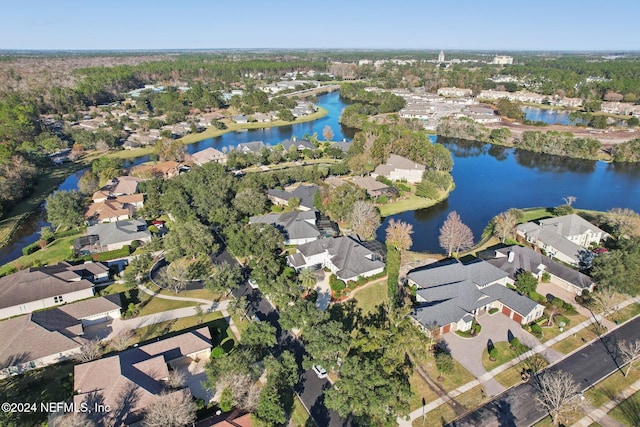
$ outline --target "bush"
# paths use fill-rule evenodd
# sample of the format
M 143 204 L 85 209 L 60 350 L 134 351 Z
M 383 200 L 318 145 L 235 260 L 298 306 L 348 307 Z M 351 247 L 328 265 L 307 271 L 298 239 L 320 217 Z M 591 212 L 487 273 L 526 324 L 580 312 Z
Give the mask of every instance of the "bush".
M 498 350 L 493 346 L 491 346 L 488 350 L 489 357 L 493 360 L 497 359 L 498 354 Z
M 337 294 L 344 290 L 346 286 L 344 282 L 341 280 L 337 278 L 335 274 L 332 274 L 329 279 L 329 284 L 332 291 Z
M 495 308 L 491 308 L 489 311 L 490 316 L 491 315 L 496 313 L 500 310 L 499 309 L 494 307 Z
M 37 242 L 27 246 L 22 249 L 22 254 L 25 256 L 33 253 L 39 250 L 41 248 L 40 247 Z
M 566 314 L 573 315 L 577 314 L 577 310 L 576 309 L 572 304 L 565 302 L 563 304 L 563 310 L 564 310 Z
M 531 332 L 535 335 L 539 337 L 542 336 L 542 329 L 540 325 L 536 323 L 535 323 L 531 325 Z
M 564 304 L 564 301 L 557 297 L 556 298 L 555 296 L 551 302 L 552 305 L 558 308 L 563 308 Z
M 514 336 L 510 342 L 511 347 L 512 347 L 517 350 L 520 346 L 521 345 L 518 338 Z
M 123 248 L 111 251 L 94 254 L 91 257 L 93 261 L 105 261 L 118 258 L 126 257 L 131 254 L 131 249 L 129 245 L 125 245 Z
M 225 350 L 221 347 L 219 346 L 214 348 L 213 348 L 211 352 L 211 358 L 216 359 L 221 357 L 225 354 Z
M 557 324 L 559 325 L 561 322 L 564 323 L 564 327 L 566 327 L 570 325 L 570 321 L 567 317 L 560 315 L 556 315 L 555 318 Z
M 542 275 L 542 282 L 546 283 L 550 282 L 551 276 L 548 272 L 545 271 Z
M 378 197 L 377 202 L 381 204 L 384 204 L 388 202 L 388 197 L 386 195 L 382 195 Z
M 401 183 L 397 183 L 396 186 L 400 191 L 407 192 L 411 192 L 411 188 L 405 184 Z

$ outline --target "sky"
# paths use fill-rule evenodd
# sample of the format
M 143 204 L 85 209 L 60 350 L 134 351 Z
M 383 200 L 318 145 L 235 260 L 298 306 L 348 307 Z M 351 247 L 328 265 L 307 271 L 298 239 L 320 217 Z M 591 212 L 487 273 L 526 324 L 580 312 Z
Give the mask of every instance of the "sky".
M 0 49 L 61 50 L 124 50 L 264 48 L 478 50 L 500 51 L 511 50 L 600 50 L 611 51 L 640 50 L 640 27 L 636 22 L 640 13 L 640 0 L 543 0 L 533 1 L 511 0 L 262 0 L 173 0 L 0 0 Z

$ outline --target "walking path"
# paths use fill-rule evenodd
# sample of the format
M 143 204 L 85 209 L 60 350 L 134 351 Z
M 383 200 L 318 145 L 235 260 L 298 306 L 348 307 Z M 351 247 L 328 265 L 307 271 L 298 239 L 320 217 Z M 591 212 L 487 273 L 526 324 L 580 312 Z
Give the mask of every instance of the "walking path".
M 535 347 L 521 356 L 510 361 L 481 376 L 475 380 L 463 385 L 443 396 L 413 411 L 408 415 L 409 419 L 397 418 L 398 425 L 402 427 L 411 427 L 412 421 L 419 418 L 450 400 L 480 384 L 485 382 L 531 356 L 541 353 L 548 349 L 554 344 L 570 336 L 587 327 L 596 321 L 602 322 L 602 316 L 593 314 L 592 317 L 584 321 L 575 327 L 566 331 L 542 344 Z M 621 309 L 633 303 L 640 303 L 640 296 L 626 300 L 617 307 Z M 611 323 L 610 331 L 619 326 L 607 321 L 607 324 Z M 566 358 L 569 354 L 562 356 Z
M 573 427 L 587 427 L 595 423 L 605 426 L 623 426 L 623 425 L 606 414 L 622 402 L 627 399 L 640 390 L 640 380 L 639 380 L 632 384 L 615 397 L 598 408 L 594 408 L 590 405 L 583 404 L 582 411 L 588 410 L 587 415 L 574 424 Z

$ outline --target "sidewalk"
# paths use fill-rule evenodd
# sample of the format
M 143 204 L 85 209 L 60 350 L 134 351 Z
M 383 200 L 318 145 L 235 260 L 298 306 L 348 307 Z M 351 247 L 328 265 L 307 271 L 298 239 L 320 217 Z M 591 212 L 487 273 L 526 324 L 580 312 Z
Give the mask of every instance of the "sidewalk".
M 607 415 L 607 413 L 622 402 L 627 399 L 640 390 L 640 379 L 624 390 L 618 395 L 598 408 L 592 408 L 587 414 L 587 415 L 574 424 L 573 427 L 588 427 L 594 423 L 598 423 L 604 426 L 620 426 L 621 424 Z
M 533 355 L 542 353 L 548 349 L 554 344 L 570 336 L 587 327 L 596 321 L 602 321 L 602 315 L 595 315 L 576 326 L 545 342 L 533 348 L 533 349 L 481 376 L 477 379 L 465 384 L 450 392 L 446 395 L 428 403 L 428 404 L 413 411 L 409 415 L 409 421 L 402 418 L 397 418 L 398 425 L 402 427 L 411 427 L 412 421 L 431 411 L 445 403 L 449 400 L 492 378 Z M 640 296 L 626 300 L 618 306 L 621 309 L 633 303 L 640 303 Z M 605 319 L 605 324 L 610 325 L 609 331 L 619 327 Z M 554 360 L 551 364 L 558 362 L 560 360 Z M 566 358 L 569 354 L 562 356 Z

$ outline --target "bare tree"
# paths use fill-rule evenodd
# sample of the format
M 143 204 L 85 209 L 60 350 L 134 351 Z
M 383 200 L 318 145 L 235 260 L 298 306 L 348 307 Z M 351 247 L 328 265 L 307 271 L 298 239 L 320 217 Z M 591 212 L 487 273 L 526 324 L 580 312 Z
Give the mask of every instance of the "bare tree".
M 359 200 L 354 203 L 353 209 L 350 215 L 349 220 L 352 229 L 357 235 L 360 240 L 369 240 L 375 237 L 375 233 L 380 224 L 380 215 L 378 210 L 373 203 L 366 201 Z
M 132 339 L 134 335 L 132 329 L 127 328 L 120 331 L 109 341 L 109 345 L 116 351 L 121 351 L 127 348 L 131 339 Z
M 88 362 L 99 358 L 102 354 L 103 350 L 101 342 L 97 339 L 91 339 L 86 344 L 81 347 L 78 353 L 74 354 L 73 359 L 81 363 Z
M 631 209 L 625 208 L 612 208 L 606 215 L 606 220 L 609 225 L 616 230 L 618 236 L 634 236 L 640 234 L 640 215 Z
M 467 250 L 473 246 L 473 234 L 470 228 L 463 223 L 456 211 L 451 211 L 447 217 L 443 225 L 440 229 L 439 242 L 441 247 L 447 252 L 448 256 L 451 256 L 454 252 L 458 253 L 462 250 Z
M 54 425 L 57 427 L 96 427 L 96 422 L 88 417 L 86 413 L 80 412 L 72 412 L 65 415 L 56 419 Z
M 200 304 L 199 304 L 194 307 L 195 316 L 197 317 L 197 322 L 198 324 L 202 324 L 203 322 L 205 313 L 204 310 Z
M 595 302 L 598 308 L 601 312 L 602 316 L 606 316 L 608 313 L 617 311 L 618 307 L 618 303 L 620 295 L 616 290 L 610 287 L 603 287 L 596 292 L 592 295 Z
M 330 141 L 333 139 L 334 135 L 333 129 L 332 129 L 330 125 L 327 125 L 323 128 L 322 133 L 326 141 Z
M 241 321 L 244 319 L 248 305 L 247 296 L 242 296 L 238 298 L 236 297 L 232 297 L 229 302 L 228 306 L 228 310 L 231 314 L 239 317 Z
M 173 291 L 177 294 L 181 291 L 185 289 L 188 283 L 186 280 L 179 280 L 183 277 L 177 278 L 172 277 L 172 275 L 168 274 L 168 269 L 160 269 L 157 280 L 162 287 L 169 289 Z M 182 270 L 180 269 L 176 269 L 171 273 L 181 274 Z
M 182 388 L 185 384 L 186 378 L 185 374 L 181 371 L 173 369 L 175 370 L 170 371 L 166 383 L 169 388 L 175 390 Z
M 190 424 L 196 420 L 196 406 L 191 397 L 190 392 L 173 392 L 171 393 L 165 393 L 161 394 L 157 401 L 146 409 L 144 419 L 142 423 L 144 427 L 182 427 Z
M 570 195 L 569 195 L 561 199 L 564 201 L 566 206 L 572 207 L 573 204 L 577 201 L 577 197 Z
M 631 342 L 623 341 L 618 344 L 618 348 L 625 364 L 628 364 L 627 371 L 624 373 L 625 377 L 627 376 L 640 355 L 640 340 L 635 340 L 637 341 Z
M 411 236 L 413 233 L 413 225 L 400 221 L 396 221 L 391 219 L 386 230 L 386 243 L 398 249 L 400 252 L 408 250 L 413 244 Z
M 227 373 L 219 377 L 215 385 L 218 390 L 230 389 L 233 399 L 239 407 L 249 411 L 253 410 L 256 407 L 260 391 L 259 387 L 255 386 L 254 382 L 249 374 Z
M 537 404 L 541 406 L 548 411 L 552 419 L 553 425 L 558 425 L 563 414 L 570 412 L 576 409 L 580 402 L 579 396 L 580 392 L 579 386 L 576 382 L 571 374 L 563 371 L 546 371 L 540 374 L 534 384 L 537 390 L 536 399 Z
M 513 211 L 509 210 L 509 211 L 502 212 L 497 215 L 494 220 L 494 235 L 500 238 L 501 242 L 505 241 L 507 237 L 513 237 L 513 231 L 517 223 L 517 217 Z

